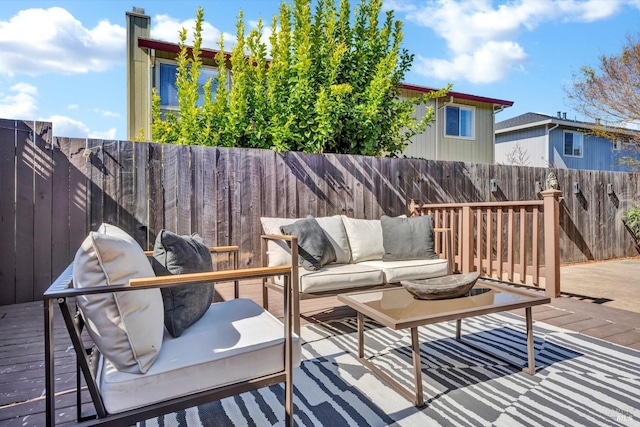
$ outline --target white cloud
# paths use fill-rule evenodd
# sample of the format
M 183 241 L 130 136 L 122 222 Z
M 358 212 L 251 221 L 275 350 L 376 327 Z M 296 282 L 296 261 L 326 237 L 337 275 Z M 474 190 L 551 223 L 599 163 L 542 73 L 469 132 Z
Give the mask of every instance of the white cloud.
M 545 22 L 553 21 L 572 22 L 590 22 L 606 18 L 619 12 L 623 4 L 632 4 L 628 1 L 620 0 L 569 0 L 537 1 L 519 0 L 495 6 L 491 0 L 435 0 L 417 8 L 407 15 L 407 19 L 432 30 L 446 41 L 450 57 L 446 59 L 417 57 L 416 71 L 426 76 L 445 80 L 462 79 L 477 83 L 487 83 L 497 81 L 506 76 L 509 72 L 523 68 L 528 58 L 526 51 L 516 40 L 519 35 L 526 31 L 532 31 Z M 396 0 L 385 2 L 393 5 Z
M 93 111 L 99 114 L 103 117 L 107 117 L 118 118 L 120 117 L 120 113 L 107 110 L 97 109 L 99 108 L 94 108 L 94 110 Z
M 385 0 L 382 7 L 384 11 L 392 10 L 395 12 L 414 12 L 417 8 L 416 6 L 405 0 Z
M 111 128 L 105 131 L 97 131 L 89 129 L 89 127 L 82 122 L 66 116 L 57 115 L 53 115 L 48 118 L 43 118 L 38 120 L 49 122 L 52 122 L 54 136 L 81 138 L 91 138 L 112 140 L 115 139 L 116 133 L 116 128 Z
M 88 29 L 65 9 L 58 7 L 52 7 L 48 9 L 30 9 L 22 10 L 8 21 L 0 21 L 0 64 L 0 73 L 12 76 L 16 74 L 25 74 L 33 76 L 46 73 L 74 74 L 108 70 L 115 64 L 123 62 L 125 57 L 125 40 L 126 32 L 124 27 L 112 24 L 107 21 L 101 21 L 94 29 Z
M 79 107 L 79 105 L 77 104 L 69 104 L 67 107 L 68 110 L 77 110 Z
M 167 15 L 157 15 L 152 20 L 151 37 L 155 39 L 163 40 L 171 42 L 179 42 L 179 33 L 183 28 L 187 30 L 187 39 L 186 44 L 193 45 L 193 40 L 192 36 L 195 25 L 195 20 L 191 19 L 179 21 Z M 202 47 L 209 49 L 218 49 L 219 45 L 221 31 L 205 21 L 202 25 Z M 229 50 L 237 41 L 236 37 L 226 32 L 223 35 L 225 50 Z
M 38 112 L 37 101 L 38 90 L 35 86 L 25 83 L 17 83 L 9 88 L 10 93 L 4 93 L 0 92 L 0 118 L 13 119 L 33 119 Z

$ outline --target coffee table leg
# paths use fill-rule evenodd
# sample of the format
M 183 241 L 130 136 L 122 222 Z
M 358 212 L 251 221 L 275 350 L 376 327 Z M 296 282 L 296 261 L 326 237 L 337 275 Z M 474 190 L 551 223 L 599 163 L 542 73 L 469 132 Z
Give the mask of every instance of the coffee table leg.
M 364 357 L 364 315 L 358 311 L 357 316 L 358 339 L 358 355 L 359 359 L 363 359 Z
M 456 340 L 459 341 L 461 340 L 461 325 L 462 319 L 456 319 Z
M 532 320 L 532 307 L 525 307 L 526 322 L 527 340 L 528 362 L 528 368 L 524 371 L 530 375 L 534 375 L 536 370 L 535 361 L 535 353 L 534 340 Z
M 416 407 L 420 407 L 424 405 L 424 399 L 422 381 L 421 359 L 418 336 L 418 331 L 417 327 L 411 328 L 412 351 L 414 372 L 415 392 L 415 401 L 414 403 Z

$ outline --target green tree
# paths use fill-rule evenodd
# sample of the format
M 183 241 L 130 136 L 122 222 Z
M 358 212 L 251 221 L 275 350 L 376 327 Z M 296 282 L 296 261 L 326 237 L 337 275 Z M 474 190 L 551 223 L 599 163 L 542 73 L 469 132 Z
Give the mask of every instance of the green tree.
M 383 23 L 379 24 L 382 0 L 360 0 L 356 8 L 352 28 L 349 0 L 341 0 L 338 11 L 333 0 L 318 0 L 312 14 L 310 0 L 293 0 L 293 5 L 282 2 L 278 15 L 272 18 L 269 53 L 263 39 L 262 21 L 246 36 L 242 10 L 237 21 L 237 41 L 228 60 L 222 52 L 222 39 L 216 61 L 219 71 L 215 98 L 211 96 L 212 81 L 204 89 L 204 102 L 199 106 L 198 71 L 202 65 L 200 58 L 203 11 L 200 7 L 197 14 L 192 55 L 185 44 L 186 30 L 181 31 L 177 81 L 180 114 L 161 117 L 158 96 L 154 94 L 152 117 L 153 140 L 163 142 L 261 148 L 268 148 L 280 151 L 327 152 L 369 155 L 400 155 L 413 135 L 424 131 L 434 118 L 432 108 L 418 121 L 414 116 L 414 106 L 445 94 L 449 87 L 422 96 L 406 99 L 400 98 L 400 85 L 414 58 L 402 46 L 402 22 L 394 19 L 392 11 L 387 12 Z M 231 70 L 234 83 L 227 89 L 227 74 Z
M 571 86 L 564 88 L 575 110 L 592 119 L 596 124 L 595 134 L 609 139 L 614 142 L 618 141 L 624 143 L 625 147 L 622 154 L 618 157 L 619 163 L 625 163 L 636 168 L 640 168 L 640 163 L 637 159 L 638 149 L 640 145 L 640 135 L 636 132 L 627 130 L 631 127 L 637 128 L 640 123 L 640 38 L 636 36 L 628 36 L 626 44 L 619 55 L 601 55 L 598 59 L 597 68 L 586 66 L 582 67 L 579 73 L 575 74 Z

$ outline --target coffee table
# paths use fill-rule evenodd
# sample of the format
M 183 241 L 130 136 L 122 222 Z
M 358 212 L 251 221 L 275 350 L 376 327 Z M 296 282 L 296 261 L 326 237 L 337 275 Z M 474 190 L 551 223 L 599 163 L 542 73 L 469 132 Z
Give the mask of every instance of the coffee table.
M 532 317 L 531 307 L 551 302 L 550 298 L 534 292 L 523 290 L 514 286 L 480 279 L 466 296 L 451 299 L 437 300 L 418 300 L 403 288 L 392 288 L 380 290 L 361 291 L 338 295 L 339 300 L 357 311 L 358 337 L 358 357 L 359 361 L 418 407 L 424 406 L 421 363 L 417 327 L 425 325 L 456 320 L 456 340 L 485 353 L 498 357 L 461 339 L 461 329 L 462 319 L 487 314 L 524 308 L 527 336 L 528 365 L 522 370 L 531 375 L 535 374 L 535 362 Z M 387 327 L 397 330 L 410 329 L 415 387 L 413 391 L 404 387 L 376 366 L 364 356 L 364 315 Z

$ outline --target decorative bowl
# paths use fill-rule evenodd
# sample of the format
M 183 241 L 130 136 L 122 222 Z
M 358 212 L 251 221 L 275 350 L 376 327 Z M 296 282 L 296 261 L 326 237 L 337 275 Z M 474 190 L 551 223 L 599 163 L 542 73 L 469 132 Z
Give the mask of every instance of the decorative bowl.
M 449 275 L 441 277 L 426 279 L 421 279 L 401 281 L 402 286 L 417 299 L 432 300 L 456 298 L 467 294 L 475 284 L 479 276 L 479 272 L 474 272 L 470 273 Z

